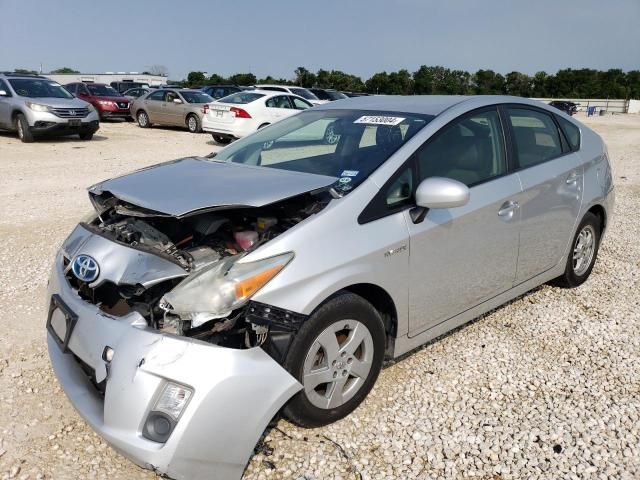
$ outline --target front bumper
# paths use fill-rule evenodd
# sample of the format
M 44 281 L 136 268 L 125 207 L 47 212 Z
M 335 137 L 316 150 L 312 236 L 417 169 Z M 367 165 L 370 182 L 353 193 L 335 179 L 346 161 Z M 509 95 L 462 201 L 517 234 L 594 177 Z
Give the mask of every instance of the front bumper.
M 56 293 L 77 318 L 68 340 L 68 352 L 64 353 L 52 335 L 48 333 L 48 345 L 51 362 L 56 375 L 71 403 L 92 428 L 117 450 L 137 464 L 177 479 L 231 479 L 240 478 L 256 443 L 270 420 L 290 397 L 302 388 L 300 384 L 261 349 L 235 350 L 158 332 L 147 327 L 143 318 L 137 312 L 121 317 L 110 316 L 78 296 L 64 276 L 61 258 L 58 254 L 49 283 L 48 299 Z M 163 444 L 151 441 L 141 436 L 145 420 L 162 388 L 169 381 L 192 387 L 193 393 L 169 439 Z M 103 397 L 85 372 L 87 366 L 94 371 L 95 382 L 107 381 Z M 116 352 L 108 367 L 101 356 L 107 345 Z
M 84 133 L 95 133 L 99 128 L 99 121 L 95 120 L 93 121 L 83 121 L 78 124 L 72 124 L 67 121 L 61 122 L 36 121 L 34 125 L 29 128 L 32 134 L 37 136 L 56 135 L 70 135 Z

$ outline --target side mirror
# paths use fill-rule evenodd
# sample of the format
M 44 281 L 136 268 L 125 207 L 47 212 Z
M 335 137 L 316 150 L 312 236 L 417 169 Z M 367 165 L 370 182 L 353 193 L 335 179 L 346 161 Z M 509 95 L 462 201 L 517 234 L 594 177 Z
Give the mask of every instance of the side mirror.
M 181 104 L 183 103 L 181 99 L 175 98 L 174 100 L 173 98 L 173 103 L 177 104 Z
M 470 196 L 469 188 L 465 184 L 453 179 L 441 177 L 430 177 L 422 181 L 418 186 L 416 193 L 416 204 L 420 207 L 431 209 L 453 208 L 463 206 L 468 203 Z
M 7 97 L 8 95 L 8 93 L 4 90 L 0 90 L 0 97 Z

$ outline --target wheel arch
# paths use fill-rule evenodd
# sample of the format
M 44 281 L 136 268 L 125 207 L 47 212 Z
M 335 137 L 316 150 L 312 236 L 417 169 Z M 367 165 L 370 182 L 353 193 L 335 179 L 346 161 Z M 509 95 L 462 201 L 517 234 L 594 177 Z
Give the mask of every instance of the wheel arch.
M 330 299 L 338 295 L 342 292 L 349 292 L 361 297 L 370 303 L 380 314 L 384 325 L 386 336 L 386 355 L 392 357 L 393 345 L 397 333 L 398 323 L 398 318 L 397 309 L 392 297 L 385 289 L 377 285 L 369 283 L 356 283 L 343 288 L 320 303 L 316 309 Z
M 600 228 L 602 234 L 607 226 L 607 220 L 608 222 L 606 211 L 603 206 L 599 204 L 595 204 L 589 208 L 589 210 L 585 213 L 591 213 L 595 215 L 599 218 L 600 222 Z

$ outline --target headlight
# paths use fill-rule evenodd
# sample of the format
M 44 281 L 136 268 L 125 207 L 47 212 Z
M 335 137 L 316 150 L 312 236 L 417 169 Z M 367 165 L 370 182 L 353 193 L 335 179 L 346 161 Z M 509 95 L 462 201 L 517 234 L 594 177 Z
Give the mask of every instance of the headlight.
M 229 315 L 231 311 L 247 303 L 252 296 L 272 279 L 290 262 L 294 255 L 290 252 L 254 262 L 237 263 L 238 256 L 228 257 L 186 279 L 170 292 L 164 295 L 162 302 L 168 310 L 186 320 L 191 319 L 195 327 L 211 319 L 224 317 Z
M 98 103 L 104 106 L 110 106 L 114 104 L 114 102 L 105 100 L 98 100 Z
M 86 108 L 88 109 L 89 113 L 93 112 L 95 111 L 95 107 L 92 104 L 88 103 L 87 102 L 87 106 Z
M 28 101 L 24 102 L 26 103 L 27 107 L 34 111 L 41 112 L 47 112 L 49 111 L 49 107 L 45 105 L 40 104 Z

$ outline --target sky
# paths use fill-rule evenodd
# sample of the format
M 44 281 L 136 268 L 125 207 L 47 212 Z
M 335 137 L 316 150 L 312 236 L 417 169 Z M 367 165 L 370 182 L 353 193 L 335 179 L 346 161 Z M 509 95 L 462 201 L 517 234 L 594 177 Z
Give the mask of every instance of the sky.
M 0 71 L 24 68 L 47 71 L 65 66 L 87 73 L 103 73 L 109 71 L 141 72 L 155 65 L 166 65 L 171 79 L 182 79 L 192 70 L 225 75 L 250 71 L 258 76 L 293 78 L 296 67 L 303 66 L 314 72 L 319 68 L 340 70 L 367 78 L 376 72 L 405 68 L 412 72 L 422 65 L 437 65 L 470 71 L 491 69 L 504 74 L 515 70 L 530 74 L 543 70 L 553 74 L 560 68 L 640 69 L 640 0 L 272 0 L 268 2 L 248 0 L 191 0 L 187 1 L 143 0 L 78 1 L 74 0 L 0 0 Z

